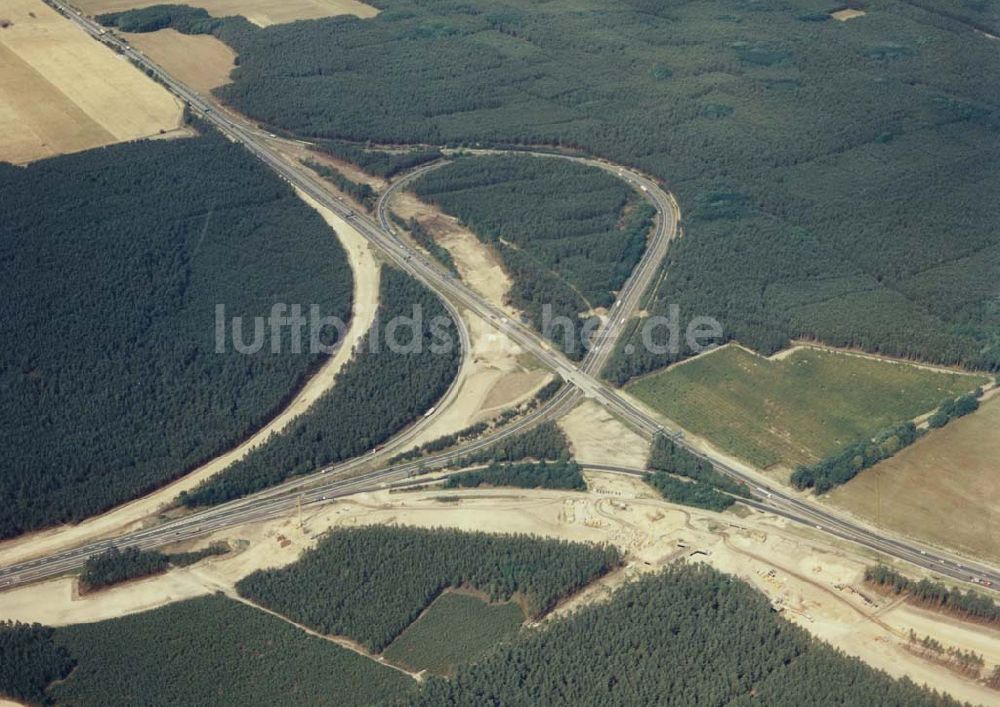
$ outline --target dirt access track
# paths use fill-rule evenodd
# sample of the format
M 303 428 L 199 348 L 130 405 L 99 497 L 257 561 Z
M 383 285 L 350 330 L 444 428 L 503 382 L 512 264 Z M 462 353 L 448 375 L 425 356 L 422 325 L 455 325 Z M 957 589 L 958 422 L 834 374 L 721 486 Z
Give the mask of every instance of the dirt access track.
M 987 674 L 1000 660 L 1000 632 L 925 612 L 879 595 L 863 585 L 863 569 L 875 559 L 808 528 L 748 509 L 720 514 L 669 504 L 638 479 L 587 471 L 588 492 L 509 489 L 442 490 L 434 488 L 396 493 L 385 491 L 361 494 L 304 510 L 301 526 L 296 515 L 233 528 L 174 550 L 190 549 L 223 539 L 237 550 L 166 574 L 81 597 L 75 591 L 75 578 L 64 578 L 0 593 L 0 618 L 62 625 L 106 619 L 221 590 L 229 593 L 238 580 L 256 570 L 290 565 L 330 529 L 374 524 L 456 528 L 471 531 L 525 533 L 574 541 L 614 543 L 626 553 L 627 565 L 576 595 L 555 609 L 555 618 L 583 604 L 606 600 L 619 585 L 642 573 L 655 571 L 677 560 L 703 561 L 747 581 L 765 594 L 782 615 L 824 640 L 897 677 L 907 676 L 977 704 L 997 703 L 998 693 L 905 650 L 908 631 L 934 636 L 945 645 L 973 649 L 984 656 Z
M 181 102 L 125 59 L 97 41 L 39 0 L 4 0 L 0 7 L 0 16 L 12 24 L 0 29 L 0 142 L 0 160 L 21 164 L 56 155 L 162 134 L 187 135 L 187 131 L 180 128 L 183 108 Z

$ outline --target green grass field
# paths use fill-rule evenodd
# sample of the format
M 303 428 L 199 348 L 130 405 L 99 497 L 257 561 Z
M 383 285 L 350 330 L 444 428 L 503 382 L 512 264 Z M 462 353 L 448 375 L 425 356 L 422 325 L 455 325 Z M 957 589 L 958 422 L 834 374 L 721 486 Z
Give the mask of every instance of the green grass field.
M 452 675 L 458 666 L 474 661 L 503 639 L 514 635 L 524 620 L 524 615 L 517 603 L 488 604 L 477 597 L 461 593 L 449 592 L 440 596 L 419 619 L 402 633 L 382 654 L 389 660 L 413 670 L 426 670 L 439 675 Z
M 985 376 L 977 377 L 929 370 L 910 365 L 804 348 L 781 360 L 769 360 L 731 346 L 662 372 L 639 379 L 627 387 L 628 392 L 692 432 L 703 436 L 719 447 L 761 467 L 812 462 L 892 424 L 930 412 L 944 397 L 953 397 L 987 381 Z

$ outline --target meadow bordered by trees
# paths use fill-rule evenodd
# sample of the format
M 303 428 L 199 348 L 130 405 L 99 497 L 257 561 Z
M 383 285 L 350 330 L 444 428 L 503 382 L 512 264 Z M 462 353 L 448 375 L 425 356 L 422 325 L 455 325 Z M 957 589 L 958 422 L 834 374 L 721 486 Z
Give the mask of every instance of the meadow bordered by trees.
M 386 654 L 423 660 L 444 672 L 461 663 L 450 680 L 432 677 L 420 683 L 268 614 L 219 595 L 178 602 L 156 610 L 112 620 L 57 629 L 13 624 L 0 625 L 0 693 L 21 699 L 77 705 L 142 704 L 235 704 L 316 703 L 336 697 L 337 704 L 471 705 L 480 704 L 666 705 L 776 705 L 783 707 L 871 704 L 957 707 L 957 701 L 905 679 L 896 680 L 814 638 L 773 611 L 767 598 L 748 584 L 701 564 L 677 564 L 622 586 L 606 601 L 589 604 L 540 628 L 513 632 L 517 617 L 495 616 L 499 642 L 471 636 L 463 645 L 477 656 L 432 648 L 462 613 L 428 614 L 401 635 L 413 637 Z M 280 592 L 288 616 L 319 624 L 339 613 L 341 623 L 373 635 L 385 627 L 364 625 L 361 606 L 415 619 L 411 606 L 426 600 L 434 583 L 460 581 L 467 569 L 501 593 L 516 587 L 560 592 L 600 566 L 600 549 L 524 538 L 385 528 L 364 528 L 347 531 L 333 558 L 329 539 L 293 566 L 254 577 Z M 466 550 L 428 568 L 438 539 L 450 550 Z M 371 560 L 407 560 L 388 567 Z M 316 603 L 316 587 L 331 588 Z M 311 580 L 312 590 L 296 580 Z M 288 584 L 273 583 L 283 575 Z M 460 549 L 453 542 L 464 535 Z

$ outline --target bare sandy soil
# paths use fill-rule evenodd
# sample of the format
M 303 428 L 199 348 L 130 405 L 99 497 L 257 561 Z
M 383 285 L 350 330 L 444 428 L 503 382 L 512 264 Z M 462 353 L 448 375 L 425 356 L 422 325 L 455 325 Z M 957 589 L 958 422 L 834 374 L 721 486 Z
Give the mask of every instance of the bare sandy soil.
M 864 16 L 867 14 L 865 11 L 861 10 L 847 8 L 842 10 L 837 11 L 829 14 L 833 19 L 844 22 L 856 18 Z
M 331 167 L 339 172 L 349 180 L 362 184 L 367 184 L 377 191 L 382 192 L 388 184 L 387 179 L 367 174 L 355 165 L 345 160 L 340 159 L 328 154 L 311 149 L 307 146 L 292 140 L 278 139 L 271 141 L 284 153 L 302 162 L 312 161 Z
M 1000 562 L 1000 433 L 1000 398 L 992 396 L 977 411 L 928 434 L 893 457 L 860 474 L 845 485 L 834 490 L 826 497 L 832 504 L 870 523 L 928 543 L 962 552 L 989 562 Z
M 342 15 L 352 15 L 363 18 L 369 18 L 379 14 L 377 9 L 356 0 L 185 0 L 183 4 L 206 9 L 212 16 L 219 17 L 241 15 L 251 22 L 262 27 L 291 22 L 296 20 L 313 19 Z M 85 12 L 94 15 L 162 4 L 162 0 L 75 0 L 74 5 Z
M 559 420 L 558 424 L 569 439 L 574 458 L 579 462 L 585 463 L 612 465 L 616 464 L 636 468 L 645 468 L 650 449 L 650 443 L 616 418 L 612 414 L 592 400 L 587 400 L 579 405 L 566 416 Z
M 179 130 L 183 105 L 167 91 L 109 48 L 102 45 L 39 0 L 4 0 L 2 15 L 14 24 L 0 30 L 0 153 L 0 160 L 19 164 L 59 154 L 79 151 L 123 141 L 138 139 Z
M 520 316 L 517 311 L 505 303 L 513 282 L 503 268 L 497 255 L 485 245 L 468 229 L 460 225 L 456 219 L 445 214 L 435 207 L 421 201 L 411 192 L 395 195 L 390 209 L 406 220 L 414 218 L 430 232 L 437 242 L 451 253 L 462 280 L 491 303 L 503 309 L 512 317 Z
M 767 595 L 779 612 L 817 636 L 897 677 L 905 675 L 976 703 L 996 704 L 998 693 L 906 651 L 906 636 L 911 628 L 921 636 L 931 634 L 947 646 L 969 647 L 985 655 L 987 673 L 1000 659 L 1000 633 L 919 610 L 873 592 L 862 584 L 863 568 L 874 559 L 814 531 L 759 512 L 716 514 L 662 502 L 648 486 L 632 478 L 587 472 L 588 492 L 481 489 L 463 491 L 428 489 L 414 492 L 362 494 L 304 510 L 302 528 L 294 517 L 239 527 L 200 541 L 198 547 L 218 539 L 240 548 L 231 555 L 212 558 L 189 568 L 83 598 L 73 598 L 71 579 L 0 593 L 0 616 L 60 624 L 132 612 L 207 591 L 230 590 L 236 581 L 256 569 L 287 565 L 329 529 L 372 524 L 400 524 L 495 532 L 521 532 L 578 541 L 612 542 L 627 552 L 627 566 L 565 602 L 555 613 L 561 615 L 584 603 L 603 601 L 622 582 L 681 558 L 705 562 L 748 581 Z M 444 496 L 461 501 L 443 503 Z
M 144 53 L 170 74 L 201 93 L 208 94 L 212 89 L 230 83 L 230 73 L 235 66 L 236 53 L 216 37 L 208 35 L 184 35 L 173 29 L 166 29 L 148 33 L 122 33 L 133 47 Z
M 455 399 L 448 407 L 440 411 L 433 421 L 414 438 L 409 448 L 461 430 L 472 424 L 494 418 L 504 410 L 526 401 L 552 378 L 552 374 L 544 370 L 537 370 L 527 365 L 522 349 L 480 317 L 465 310 L 462 314 L 468 325 L 472 347 L 470 356 L 466 357 L 457 377 Z
M 318 211 L 335 231 L 346 251 L 354 274 L 353 316 L 342 346 L 309 380 L 291 403 L 265 426 L 238 446 L 214 459 L 176 481 L 153 493 L 74 526 L 65 526 L 23 536 L 0 544 L 0 563 L 8 564 L 47 554 L 139 527 L 174 501 L 180 492 L 190 490 L 235 462 L 263 443 L 274 433 L 282 431 L 298 416 L 307 410 L 333 386 L 336 376 L 351 356 L 354 347 L 369 329 L 378 306 L 379 266 L 363 236 L 351 225 L 300 191 L 299 197 Z
M 148 610 L 171 603 L 211 593 L 205 583 L 192 575 L 191 568 L 184 568 L 117 587 L 90 593 L 81 597 L 78 593 L 76 578 L 63 578 L 12 590 L 0 595 L 3 618 L 28 622 L 43 620 L 47 625 L 54 626 L 101 621 Z

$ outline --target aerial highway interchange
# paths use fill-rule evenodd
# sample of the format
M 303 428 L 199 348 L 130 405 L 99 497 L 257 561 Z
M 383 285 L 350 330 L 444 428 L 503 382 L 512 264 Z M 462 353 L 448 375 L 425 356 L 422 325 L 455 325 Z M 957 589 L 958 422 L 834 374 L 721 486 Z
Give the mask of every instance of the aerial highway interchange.
M 552 348 L 538 333 L 507 315 L 396 236 L 387 214 L 389 199 L 416 177 L 441 165 L 437 162 L 417 169 L 392 183 L 380 197 L 373 218 L 358 212 L 326 188 L 312 173 L 277 150 L 277 138 L 211 103 L 99 25 L 56 0 L 48 2 L 98 40 L 110 45 L 151 73 L 196 112 L 230 138 L 241 144 L 289 183 L 351 223 L 389 261 L 430 286 L 445 303 L 458 326 L 463 347 L 470 344 L 459 310 L 464 309 L 484 319 L 560 376 L 566 383 L 552 399 L 504 428 L 454 450 L 407 463 L 388 465 L 382 461 L 403 448 L 415 433 L 412 427 L 375 453 L 302 476 L 257 494 L 161 523 L 148 528 L 0 568 L 0 587 L 11 587 L 50 578 L 79 568 L 88 557 L 110 546 L 148 549 L 199 537 L 227 528 L 288 514 L 300 504 L 321 504 L 351 494 L 415 482 L 414 475 L 445 467 L 456 460 L 543 421 L 560 418 L 585 398 L 593 399 L 645 437 L 667 433 L 689 451 L 710 461 L 719 471 L 746 485 L 756 498 L 740 501 L 760 511 L 772 513 L 866 548 L 964 582 L 973 581 L 995 589 L 1000 587 L 1000 571 L 943 551 L 898 538 L 825 509 L 817 503 L 784 490 L 692 446 L 679 431 L 665 430 L 660 421 L 637 407 L 599 377 L 626 323 L 636 314 L 642 296 L 655 276 L 671 242 L 680 232 L 680 214 L 675 199 L 654 180 L 636 171 L 600 160 L 551 154 L 606 169 L 642 192 L 657 211 L 656 227 L 642 259 L 621 291 L 586 357 L 577 365 Z M 627 475 L 644 475 L 645 470 L 626 467 L 585 465 L 587 469 Z M 441 401 L 443 406 L 455 392 L 454 385 Z

